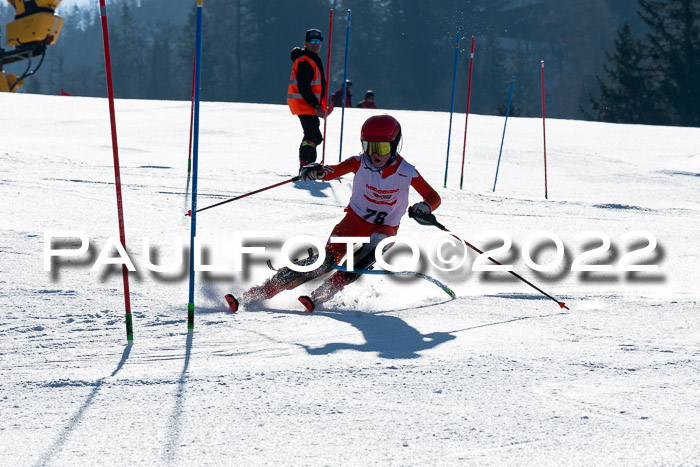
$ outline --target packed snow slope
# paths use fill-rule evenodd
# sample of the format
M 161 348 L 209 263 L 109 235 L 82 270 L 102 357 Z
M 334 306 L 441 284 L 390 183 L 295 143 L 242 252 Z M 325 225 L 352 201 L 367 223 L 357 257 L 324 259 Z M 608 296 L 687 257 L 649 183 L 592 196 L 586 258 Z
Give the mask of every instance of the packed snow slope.
M 403 154 L 439 192 L 444 202 L 435 215 L 449 230 L 477 246 L 490 249 L 502 245 L 494 229 L 513 240 L 510 250 L 493 255 L 549 294 L 568 303 L 569 312 L 508 273 L 472 272 L 475 253 L 456 271 L 441 272 L 421 256 L 420 270 L 449 285 L 458 295 L 454 301 L 428 281 L 384 276 L 365 276 L 315 312 L 306 315 L 296 296 L 310 293 L 318 281 L 283 293 L 263 305 L 230 314 L 222 296 L 240 293 L 271 275 L 266 258 L 279 267 L 281 243 L 302 234 L 324 241 L 350 199 L 352 176 L 339 181 L 289 184 L 197 214 L 197 236 L 203 243 L 203 262 L 226 270 L 197 273 L 194 334 L 187 335 L 189 206 L 194 183 L 187 177 L 190 102 L 119 100 L 116 108 L 127 249 L 136 269 L 130 276 L 135 345 L 126 346 L 121 268 L 98 264 L 118 255 L 108 240 L 119 235 L 108 107 L 106 99 L 1 94 L 0 99 L 0 259 L 0 458 L 5 465 L 264 464 L 299 465 L 590 464 L 700 464 L 700 295 L 698 288 L 700 249 L 700 129 L 620 125 L 558 120 L 547 120 L 547 196 L 545 200 L 542 128 L 541 119 L 509 118 L 495 193 L 493 189 L 504 118 L 470 115 L 463 190 L 459 188 L 465 114 L 454 115 L 447 188 L 443 187 L 449 114 L 392 110 L 404 129 Z M 301 127 L 285 106 L 206 102 L 201 105 L 197 190 L 199 208 L 296 176 Z M 47 231 L 83 232 L 90 246 L 82 256 L 54 258 L 44 271 Z M 266 254 L 246 255 L 242 272 L 234 272 L 228 248 L 243 231 L 273 231 L 276 237 L 249 240 L 245 245 L 266 247 Z M 358 154 L 360 124 L 375 111 L 347 109 L 342 157 Z M 399 234 L 416 241 L 424 252 L 439 230 L 405 218 Z M 339 158 L 340 111 L 328 120 L 326 163 Z M 621 272 L 623 262 L 660 266 L 656 272 Z M 575 262 L 611 266 L 609 271 L 571 272 Z M 54 248 L 80 248 L 78 237 L 48 242 Z M 539 264 L 555 264 L 551 272 L 538 272 L 524 262 L 528 254 Z M 176 264 L 171 273 L 148 270 L 147 253 L 154 264 Z M 398 246 L 392 260 L 398 264 L 410 260 L 410 249 Z M 557 264 L 554 237 L 562 241 L 564 256 Z M 456 257 L 457 251 L 445 247 L 443 256 Z M 527 245 L 533 233 L 541 242 Z

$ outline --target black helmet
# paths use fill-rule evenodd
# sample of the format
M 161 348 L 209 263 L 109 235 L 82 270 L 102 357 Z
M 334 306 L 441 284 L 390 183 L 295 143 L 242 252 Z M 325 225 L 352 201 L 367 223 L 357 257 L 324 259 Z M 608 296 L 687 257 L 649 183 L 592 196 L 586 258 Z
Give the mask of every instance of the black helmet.
M 372 90 L 368 90 L 365 95 L 365 98 L 370 97 L 374 98 L 374 96 L 375 96 L 373 91 Z

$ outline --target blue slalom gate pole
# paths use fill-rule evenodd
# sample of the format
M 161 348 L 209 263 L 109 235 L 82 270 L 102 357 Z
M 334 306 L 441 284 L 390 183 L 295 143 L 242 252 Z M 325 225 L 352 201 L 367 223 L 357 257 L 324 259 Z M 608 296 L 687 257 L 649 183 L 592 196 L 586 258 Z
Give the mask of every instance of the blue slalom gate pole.
M 448 135 L 447 149 L 446 162 L 445 174 L 444 179 L 444 187 L 446 188 L 447 183 L 448 167 L 450 146 L 452 118 L 453 114 L 456 81 L 457 71 L 458 57 L 460 37 L 460 33 L 458 32 L 456 37 L 455 54 L 454 60 L 453 79 L 451 98 L 450 113 Z
M 493 192 L 495 192 L 498 174 L 498 169 L 499 171 L 501 157 L 505 134 L 507 122 L 508 117 L 511 104 L 511 102 L 514 86 L 515 77 L 512 77 L 509 95 L 506 112 L 505 119 L 504 127 L 500 149 L 495 179 L 494 181 Z
M 344 113 L 346 101 L 347 83 L 348 53 L 349 55 L 349 42 L 351 14 L 351 10 L 348 8 L 347 19 L 346 37 L 345 60 L 344 70 L 343 89 L 342 107 L 341 118 L 340 145 L 339 156 L 339 163 L 342 159 L 342 143 L 343 139 L 344 117 Z
M 196 233 L 197 191 L 198 167 L 199 114 L 201 76 L 201 52 L 202 20 L 203 0 L 197 0 L 196 19 L 196 41 L 195 64 L 194 112 L 193 135 L 193 178 L 192 193 L 191 216 L 191 232 L 190 253 L 189 257 L 190 261 L 189 293 L 187 333 L 192 335 L 194 326 L 194 292 L 195 279 L 194 262 L 195 241 Z

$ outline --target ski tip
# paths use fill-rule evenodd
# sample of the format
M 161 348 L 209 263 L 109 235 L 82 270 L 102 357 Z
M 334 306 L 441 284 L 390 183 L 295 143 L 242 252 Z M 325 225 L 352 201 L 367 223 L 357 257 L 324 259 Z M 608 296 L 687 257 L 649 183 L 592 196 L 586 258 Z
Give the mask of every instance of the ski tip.
M 188 210 L 188 211 L 185 216 L 187 217 L 191 217 L 191 210 Z
M 234 313 L 238 312 L 239 307 L 239 303 L 237 299 L 231 294 L 226 294 L 228 295 L 225 295 L 226 302 L 228 303 L 230 310 Z
M 305 307 L 309 313 L 313 312 L 315 309 L 315 305 L 311 298 L 308 296 L 300 296 L 298 299 Z

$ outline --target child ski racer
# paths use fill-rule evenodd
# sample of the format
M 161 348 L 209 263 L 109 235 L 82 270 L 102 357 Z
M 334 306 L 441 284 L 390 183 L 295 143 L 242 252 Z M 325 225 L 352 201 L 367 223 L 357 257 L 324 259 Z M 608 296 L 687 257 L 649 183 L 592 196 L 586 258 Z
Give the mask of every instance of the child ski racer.
M 428 215 L 441 204 L 440 197 L 411 164 L 399 154 L 402 138 L 401 127 L 398 121 L 390 115 L 385 114 L 371 117 L 363 125 L 361 131 L 362 153 L 335 165 L 326 166 L 315 163 L 300 168 L 299 178 L 303 181 L 332 180 L 352 172 L 354 176 L 352 194 L 344 217 L 332 230 L 330 237 L 370 237 L 370 243 L 363 246 L 354 256 L 354 269 L 371 269 L 375 261 L 374 248 L 382 239 L 396 235 L 402 218 L 407 209 L 418 215 Z M 230 294 L 225 297 L 232 311 L 236 312 L 241 305 L 264 301 L 285 290 L 290 290 L 300 285 L 330 272 L 334 264 L 341 264 L 347 247 L 345 243 L 330 243 L 330 238 L 326 248 L 326 260 L 316 269 L 306 272 L 300 272 L 284 267 L 262 284 L 247 291 L 239 299 Z M 310 313 L 319 305 L 327 301 L 359 277 L 360 273 L 340 271 L 335 272 L 308 296 L 299 296 L 299 300 Z M 424 199 L 408 208 L 409 193 L 412 186 Z M 313 264 L 319 258 L 315 255 L 297 262 L 301 266 Z

